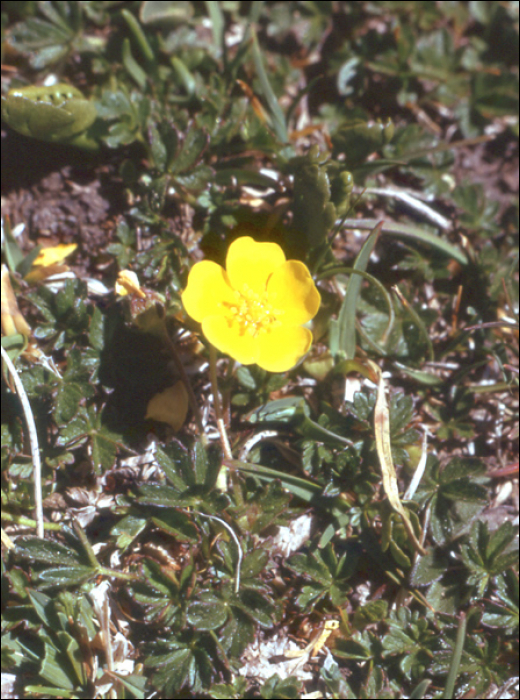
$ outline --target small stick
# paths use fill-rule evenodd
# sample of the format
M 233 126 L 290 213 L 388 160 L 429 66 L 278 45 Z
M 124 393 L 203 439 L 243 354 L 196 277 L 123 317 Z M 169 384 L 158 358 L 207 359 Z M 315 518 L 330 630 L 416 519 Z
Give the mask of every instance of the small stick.
M 197 427 L 201 437 L 204 435 L 204 429 L 200 410 L 190 381 L 174 343 L 166 332 L 163 336 L 165 342 L 170 352 L 180 377 L 186 389 L 190 406 L 193 412 Z
M 218 388 L 217 375 L 217 369 L 216 365 L 217 361 L 217 350 L 210 344 L 210 377 L 212 388 L 217 427 L 220 436 L 222 448 L 226 459 L 233 459 L 231 448 L 227 434 L 224 421 Z

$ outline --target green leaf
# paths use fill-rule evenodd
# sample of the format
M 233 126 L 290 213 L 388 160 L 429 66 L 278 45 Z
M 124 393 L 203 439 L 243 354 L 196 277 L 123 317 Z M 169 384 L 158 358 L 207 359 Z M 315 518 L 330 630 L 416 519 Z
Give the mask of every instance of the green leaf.
M 428 551 L 426 555 L 418 557 L 413 567 L 410 578 L 411 584 L 415 586 L 423 586 L 438 580 L 448 571 L 450 564 L 449 560 L 437 549 L 433 548 Z
M 92 567 L 88 566 L 75 566 L 71 567 L 61 566 L 57 568 L 50 567 L 35 576 L 35 580 L 41 588 L 53 587 L 78 586 L 89 579 L 98 575 L 98 571 Z
M 187 488 L 195 484 L 195 477 L 188 450 L 178 440 L 172 440 L 172 442 L 164 448 L 158 447 L 156 453 L 156 459 L 168 479 L 179 492 L 183 491 Z
M 187 621 L 198 630 L 203 631 L 207 631 L 217 629 L 223 625 L 227 621 L 228 612 L 227 608 L 217 597 L 206 596 L 205 600 L 196 601 L 190 604 L 187 611 Z
M 179 154 L 172 163 L 171 167 L 173 173 L 178 174 L 183 173 L 194 168 L 200 161 L 209 143 L 209 135 L 205 130 L 198 128 L 193 124 L 185 134 Z
M 122 46 L 122 62 L 129 75 L 131 76 L 139 88 L 143 89 L 146 85 L 147 75 L 146 73 L 137 62 L 133 56 L 130 46 L 130 39 L 124 38 Z
M 165 532 L 175 537 L 180 542 L 187 542 L 196 543 L 199 539 L 199 533 L 196 527 L 191 520 L 189 515 L 175 510 L 172 510 L 160 516 L 155 516 L 151 518 L 152 522 Z
M 333 578 L 332 574 L 322 560 L 319 554 L 312 553 L 306 554 L 299 554 L 292 556 L 288 563 L 291 568 L 301 574 L 310 577 L 323 586 L 329 586 L 332 582 Z
M 360 630 L 371 624 L 382 621 L 386 618 L 388 611 L 388 605 L 387 601 L 381 600 L 375 600 L 367 603 L 356 610 L 353 619 L 353 624 L 356 629 Z
M 87 409 L 81 409 L 77 416 L 69 423 L 63 426 L 60 432 L 60 440 L 62 445 L 68 445 L 89 439 L 92 450 L 92 461 L 95 469 L 98 473 L 106 470 L 113 466 L 118 446 L 121 440 L 121 436 L 113 432 L 102 424 L 101 414 L 96 412 L 94 406 Z
M 260 697 L 266 700 L 290 700 L 300 698 L 301 684 L 295 677 L 291 676 L 281 680 L 277 673 L 272 676 L 266 681 L 260 690 Z
M 60 651 L 49 644 L 44 644 L 44 655 L 39 672 L 42 678 L 57 688 L 66 691 L 73 691 L 77 682 L 73 671 L 68 663 L 64 663 L 63 656 Z
M 281 144 L 287 144 L 289 140 L 284 116 L 275 94 L 272 88 L 263 64 L 263 58 L 260 49 L 255 31 L 251 29 L 252 43 L 252 51 L 254 63 L 264 97 L 267 102 L 272 120 L 275 133 L 278 139 Z
M 22 536 L 16 540 L 16 553 L 20 556 L 26 558 L 34 562 L 45 563 L 50 565 L 71 566 L 76 566 L 80 563 L 78 553 L 70 548 L 60 543 L 49 540 L 41 540 L 40 538 L 29 536 Z

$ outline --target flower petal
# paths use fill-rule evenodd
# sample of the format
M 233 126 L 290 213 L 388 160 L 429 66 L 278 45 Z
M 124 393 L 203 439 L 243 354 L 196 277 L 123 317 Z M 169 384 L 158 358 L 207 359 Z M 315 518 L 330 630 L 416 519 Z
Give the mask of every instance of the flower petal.
M 146 298 L 146 294 L 141 290 L 139 281 L 136 273 L 130 270 L 123 270 L 119 272 L 115 285 L 115 293 L 120 296 L 124 296 L 131 294 L 142 298 Z
M 226 272 L 220 265 L 211 261 L 202 261 L 195 264 L 189 273 L 187 286 L 182 295 L 182 300 L 185 310 L 194 320 L 201 322 L 208 316 L 220 315 L 225 313 L 226 309 L 222 307 L 222 302 L 236 303 Z
M 251 364 L 256 362 L 259 354 L 258 339 L 247 333 L 240 334 L 240 329 L 239 325 L 235 323 L 231 323 L 221 315 L 206 317 L 202 323 L 202 329 L 205 336 L 209 342 L 222 352 L 227 354 L 242 364 Z
M 320 306 L 321 297 L 307 268 L 303 262 L 290 260 L 274 271 L 268 282 L 267 287 L 270 302 L 273 307 L 284 312 L 279 318 L 283 325 L 300 325 L 305 323 L 315 316 Z
M 256 361 L 259 366 L 266 370 L 273 372 L 283 372 L 295 366 L 299 361 L 308 351 L 312 342 L 312 333 L 306 328 L 299 326 L 295 326 L 291 327 L 281 326 L 268 333 L 263 334 L 258 337 L 259 352 L 259 356 Z
M 178 381 L 176 384 L 153 396 L 148 403 L 145 419 L 151 419 L 170 424 L 175 431 L 180 430 L 186 418 L 189 403 L 186 388 L 182 382 Z
M 33 262 L 33 266 L 47 266 L 62 262 L 69 255 L 76 250 L 78 244 L 57 244 L 59 245 L 43 248 L 41 249 L 38 255 Z
M 232 288 L 242 292 L 245 285 L 250 289 L 260 294 L 265 291 L 268 278 L 273 272 L 285 262 L 285 255 L 279 244 L 267 242 L 257 242 L 248 236 L 243 236 L 232 242 L 228 250 L 226 261 L 226 268 Z

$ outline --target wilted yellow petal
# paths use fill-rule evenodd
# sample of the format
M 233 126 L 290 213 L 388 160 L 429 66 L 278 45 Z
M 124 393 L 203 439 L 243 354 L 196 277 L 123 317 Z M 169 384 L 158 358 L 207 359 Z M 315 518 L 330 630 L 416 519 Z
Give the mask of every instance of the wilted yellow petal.
M 137 275 L 132 270 L 124 270 L 119 272 L 115 287 L 115 292 L 120 296 L 125 296 L 129 294 L 138 295 L 141 299 L 146 297 L 145 293 L 141 290 Z
M 242 292 L 244 286 L 260 294 L 265 291 L 267 282 L 270 275 L 285 262 L 285 255 L 279 244 L 266 242 L 257 242 L 248 236 L 243 236 L 232 242 L 227 253 L 226 268 L 231 286 L 237 291 Z
M 31 335 L 31 329 L 20 312 L 11 283 L 8 268 L 2 264 L 1 271 L 1 328 L 4 336 L 14 335 L 18 333 L 28 337 Z
M 174 431 L 178 431 L 184 423 L 188 409 L 188 397 L 186 389 L 182 381 L 178 381 L 176 384 L 155 395 L 148 403 L 145 419 L 151 419 L 166 423 L 172 427 Z
M 315 316 L 320 306 L 321 297 L 305 264 L 299 261 L 287 261 L 273 273 L 267 284 L 268 297 L 273 307 L 283 310 L 283 315 L 280 319 L 283 324 L 294 325 L 304 324 Z
M 78 244 L 58 244 L 60 245 L 43 248 L 39 253 L 37 257 L 33 262 L 33 266 L 47 266 L 59 263 L 76 250 Z

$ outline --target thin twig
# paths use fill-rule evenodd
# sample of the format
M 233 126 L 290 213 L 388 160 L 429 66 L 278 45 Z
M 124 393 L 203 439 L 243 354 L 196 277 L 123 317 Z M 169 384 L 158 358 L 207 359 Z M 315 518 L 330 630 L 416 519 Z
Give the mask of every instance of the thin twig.
M 188 396 L 188 400 L 194 416 L 197 427 L 201 437 L 204 435 L 204 429 L 200 410 L 192 386 L 181 359 L 173 342 L 167 333 L 163 333 L 163 338 L 170 352 L 178 373 L 186 389 Z
M 32 458 L 34 474 L 34 491 L 36 528 L 37 536 L 43 539 L 44 535 L 42 496 L 41 464 L 36 427 L 32 411 L 29 400 L 17 371 L 15 367 L 4 348 L 2 346 L 1 351 L 2 358 L 5 362 L 13 379 L 16 389 L 22 405 L 28 429 Z
M 217 427 L 219 432 L 222 448 L 226 459 L 233 459 L 231 448 L 227 434 L 224 421 L 218 387 L 216 362 L 217 364 L 217 350 L 210 344 L 210 377 L 212 388 Z

